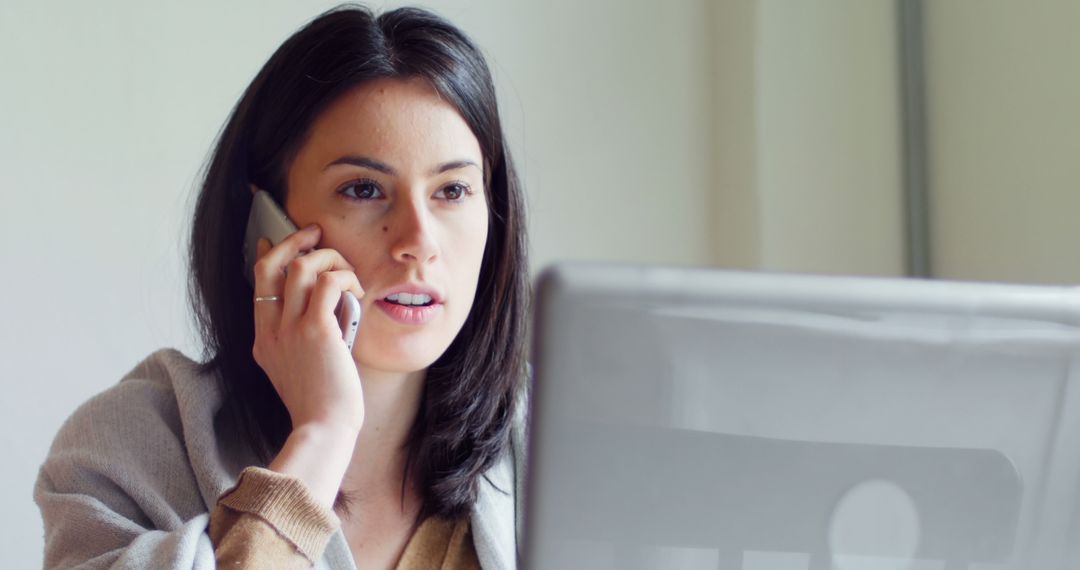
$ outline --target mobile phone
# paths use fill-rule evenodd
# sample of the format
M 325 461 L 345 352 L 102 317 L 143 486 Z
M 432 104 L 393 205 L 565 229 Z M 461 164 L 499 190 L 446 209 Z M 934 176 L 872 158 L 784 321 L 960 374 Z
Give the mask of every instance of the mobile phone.
M 246 229 L 243 249 L 245 275 L 254 290 L 254 265 L 258 257 L 257 244 L 260 238 L 267 238 L 272 245 L 276 245 L 293 233 L 297 231 L 296 227 L 270 194 L 263 190 L 254 188 L 253 198 Z M 335 314 L 342 332 L 342 337 L 351 352 L 354 344 L 361 316 L 361 308 L 357 299 L 351 292 L 345 291 L 342 295 L 335 309 Z

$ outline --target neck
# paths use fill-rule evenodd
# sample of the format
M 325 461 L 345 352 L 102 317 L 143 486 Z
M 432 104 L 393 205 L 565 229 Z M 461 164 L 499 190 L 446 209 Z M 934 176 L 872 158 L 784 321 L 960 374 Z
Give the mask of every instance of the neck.
M 406 441 L 418 413 L 426 372 L 396 373 L 372 370 L 361 367 L 360 374 L 364 397 L 364 421 L 355 445 L 352 459 L 344 477 L 343 488 L 358 495 L 379 494 L 391 490 L 399 494 L 407 454 Z

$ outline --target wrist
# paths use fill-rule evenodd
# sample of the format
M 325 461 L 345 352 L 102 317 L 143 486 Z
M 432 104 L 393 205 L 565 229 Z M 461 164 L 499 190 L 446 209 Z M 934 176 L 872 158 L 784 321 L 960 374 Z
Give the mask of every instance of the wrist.
M 290 418 L 294 431 L 303 430 L 331 437 L 347 436 L 351 433 L 354 438 L 361 428 L 364 420 L 363 412 L 358 413 L 324 412 L 294 416 L 290 413 Z
M 327 507 L 332 507 L 346 470 L 350 462 L 359 429 L 337 424 L 309 423 L 294 427 L 281 450 L 268 467 L 271 470 L 300 479 L 305 483 L 316 498 Z

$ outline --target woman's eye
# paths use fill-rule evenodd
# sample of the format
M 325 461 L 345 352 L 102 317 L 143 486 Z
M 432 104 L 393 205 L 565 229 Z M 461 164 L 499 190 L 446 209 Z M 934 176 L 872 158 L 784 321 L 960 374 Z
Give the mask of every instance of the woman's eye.
M 381 198 L 383 194 L 380 188 L 374 181 L 368 180 L 359 180 L 350 183 L 340 189 L 340 193 L 350 198 L 360 200 L 371 200 Z
M 453 202 L 458 202 L 463 200 L 465 196 L 471 193 L 471 189 L 467 185 L 460 183 L 454 183 L 445 187 L 436 193 L 437 197 Z

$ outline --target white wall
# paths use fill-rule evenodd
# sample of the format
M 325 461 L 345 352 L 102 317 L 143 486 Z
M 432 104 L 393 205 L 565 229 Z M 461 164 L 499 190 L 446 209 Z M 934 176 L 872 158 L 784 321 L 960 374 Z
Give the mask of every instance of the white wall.
M 903 248 L 898 66 L 895 4 L 890 0 L 820 0 L 813 2 L 791 2 L 784 0 L 732 0 L 714 4 L 715 102 L 713 119 L 716 158 L 714 163 L 716 260 L 721 266 L 780 271 L 874 275 L 903 274 Z
M 833 0 L 813 2 L 758 1 L 756 85 L 758 212 L 760 243 L 759 267 L 771 270 L 883 275 L 903 275 L 903 248 L 898 66 L 895 3 L 888 0 Z
M 1080 123 L 1080 76 L 1075 72 L 1080 56 L 1080 3 L 1045 0 L 951 0 L 947 2 L 925 2 L 929 141 L 929 185 L 932 198 L 933 265 L 936 275 L 942 278 L 1055 283 L 1080 282 Z
M 4 450 L 3 503 L 10 514 L 0 521 L 0 535 L 8 568 L 41 567 L 42 532 L 40 518 L 30 496 L 36 470 L 62 420 L 85 398 L 116 382 L 123 373 L 156 347 L 175 346 L 197 355 L 188 327 L 182 258 L 192 185 L 212 139 L 242 88 L 276 44 L 313 10 L 290 2 L 260 12 L 258 27 L 250 24 L 254 2 L 245 7 L 206 2 L 197 8 L 124 1 L 116 10 L 84 2 L 50 3 L 24 1 L 0 4 L 0 69 L 4 69 L 0 99 L 0 179 L 4 206 L 0 210 L 0 255 L 4 268 L 1 288 L 4 316 L 0 331 L 6 389 L 0 403 L 0 449 Z
M 6 461 L 1 487 L 7 515 L 0 521 L 0 540 L 7 567 L 29 568 L 41 565 L 42 529 L 30 495 L 38 466 L 63 419 L 86 398 L 114 383 L 144 355 L 161 346 L 175 346 L 194 356 L 198 346 L 188 325 L 182 249 L 197 175 L 217 131 L 245 85 L 285 36 L 332 3 L 277 1 L 146 3 L 131 0 L 101 3 L 18 0 L 0 3 L 0 184 L 4 199 L 0 210 L 3 318 L 0 329 L 6 389 L 0 401 L 0 445 Z M 430 4 L 469 32 L 491 57 L 514 151 L 525 180 L 530 202 L 534 268 L 558 258 L 589 258 L 707 265 L 714 259 L 710 198 L 712 149 L 709 120 L 712 54 L 708 47 L 709 0 L 557 2 L 455 0 Z
M 482 39 L 501 73 L 504 109 L 519 144 L 515 147 L 528 189 L 534 267 L 542 267 L 555 259 L 591 259 L 707 265 L 714 260 L 711 210 L 701 205 L 711 203 L 712 125 L 706 120 L 711 106 L 711 66 L 709 0 L 662 2 L 635 0 L 593 0 L 586 2 L 520 2 L 504 8 L 487 30 L 463 11 L 460 22 Z

